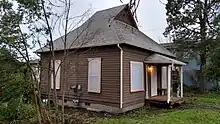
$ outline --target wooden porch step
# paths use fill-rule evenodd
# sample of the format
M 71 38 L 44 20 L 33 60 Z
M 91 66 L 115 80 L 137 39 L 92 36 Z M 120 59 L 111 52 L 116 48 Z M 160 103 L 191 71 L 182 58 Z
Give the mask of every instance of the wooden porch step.
M 146 100 L 146 103 L 148 103 L 152 106 L 160 107 L 160 105 L 163 109 L 164 107 L 173 108 L 173 106 L 178 106 L 182 104 L 183 102 L 184 104 L 184 102 L 183 98 L 175 97 L 171 98 L 171 99 L 170 103 L 167 103 L 167 97 L 165 96 L 156 96 L 154 97 L 153 97 L 149 99 Z
M 171 100 L 171 103 L 172 105 L 177 104 L 182 105 L 180 104 L 184 103 L 184 100 L 183 99 L 179 99 L 179 100 L 172 102 Z

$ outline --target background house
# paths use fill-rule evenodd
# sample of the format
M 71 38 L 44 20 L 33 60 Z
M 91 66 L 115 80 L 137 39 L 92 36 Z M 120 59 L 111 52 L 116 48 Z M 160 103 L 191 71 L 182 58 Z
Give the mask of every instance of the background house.
M 178 53 L 178 50 L 177 52 L 175 44 L 171 43 L 161 43 L 161 45 L 170 51 L 172 51 L 172 53 L 176 54 L 177 58 L 182 61 L 187 62 L 187 65 L 183 67 L 184 73 L 184 79 L 183 77 L 184 83 L 185 85 L 194 87 L 198 87 L 199 83 L 198 85 L 198 76 L 200 68 L 200 65 L 198 60 L 194 57 L 188 54 L 188 52 L 186 53 Z M 212 81 L 206 81 L 205 86 L 206 89 L 209 90 L 213 88 L 215 88 L 216 84 L 215 86 L 215 81 L 211 82 Z

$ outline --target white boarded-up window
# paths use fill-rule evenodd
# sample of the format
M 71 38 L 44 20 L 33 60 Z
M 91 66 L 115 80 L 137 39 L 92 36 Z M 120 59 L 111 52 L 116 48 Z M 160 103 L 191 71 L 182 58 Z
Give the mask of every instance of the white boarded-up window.
M 61 65 L 61 60 L 55 60 L 55 71 L 54 69 L 55 73 L 55 77 L 56 81 L 55 79 L 56 86 L 56 89 L 60 89 L 60 70 L 61 66 L 60 63 Z M 53 76 L 53 71 L 51 74 L 51 89 L 55 88 L 54 87 Z M 53 61 L 51 61 L 51 68 L 53 68 Z
M 138 62 L 130 61 L 130 80 L 131 92 L 142 91 L 144 90 L 144 71 L 143 64 L 142 62 Z
M 88 68 L 88 92 L 92 92 L 99 93 L 101 92 L 101 58 L 89 58 L 88 61 L 89 61 Z
M 162 88 L 167 88 L 168 74 L 168 70 L 167 66 L 162 66 Z

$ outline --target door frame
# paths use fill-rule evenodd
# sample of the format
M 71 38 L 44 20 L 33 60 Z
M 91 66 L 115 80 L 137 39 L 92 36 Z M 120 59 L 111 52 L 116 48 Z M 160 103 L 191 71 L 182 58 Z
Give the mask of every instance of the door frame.
M 148 71 L 149 64 L 144 64 L 145 75 L 144 73 L 145 77 L 145 99 L 149 99 L 151 96 L 151 72 Z

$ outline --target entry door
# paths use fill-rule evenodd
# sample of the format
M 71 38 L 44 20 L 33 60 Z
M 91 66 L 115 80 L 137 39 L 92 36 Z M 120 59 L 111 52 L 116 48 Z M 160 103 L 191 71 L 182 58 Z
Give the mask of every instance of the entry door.
M 152 66 L 153 69 L 151 73 L 151 96 L 156 96 L 157 94 L 157 70 L 156 66 Z

